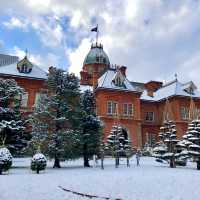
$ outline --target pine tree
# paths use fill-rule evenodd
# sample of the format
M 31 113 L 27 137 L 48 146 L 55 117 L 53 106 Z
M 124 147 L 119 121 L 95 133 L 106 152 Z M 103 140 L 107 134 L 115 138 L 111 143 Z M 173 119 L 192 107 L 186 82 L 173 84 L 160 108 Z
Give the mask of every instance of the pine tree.
M 24 134 L 25 126 L 25 121 L 21 115 L 20 111 L 21 101 L 21 96 L 23 93 L 23 89 L 16 84 L 15 80 L 7 79 L 0 79 L 0 137 L 0 141 L 2 145 L 6 145 L 13 155 L 14 154 L 19 154 L 22 148 L 26 146 L 27 141 L 26 139 L 26 135 Z
M 132 148 L 131 143 L 129 138 L 126 138 L 122 128 L 120 125 L 114 125 L 111 130 L 110 135 L 108 135 L 107 139 L 107 143 L 106 148 L 112 155 L 115 159 L 115 167 L 117 168 L 119 165 L 120 164 L 119 161 L 120 156 L 126 156 L 127 160 L 127 166 L 129 166 L 129 157 L 131 156 L 132 152 Z
M 183 139 L 182 144 L 185 149 L 184 153 L 185 152 L 187 152 L 186 155 L 189 155 L 187 156 L 192 157 L 193 161 L 195 161 L 197 164 L 197 170 L 200 170 L 200 120 L 193 120 L 192 122 L 188 124 L 188 129 L 186 133 L 183 137 L 184 141 Z
M 176 167 L 176 159 L 178 159 L 179 154 L 177 154 L 177 146 L 176 146 L 179 141 L 177 138 L 176 133 L 176 127 L 173 121 L 167 120 L 165 121 L 164 122 L 164 126 L 160 127 L 161 132 L 159 134 L 160 140 L 156 146 L 153 150 L 155 154 L 154 155 L 156 158 L 167 161 L 170 163 L 170 167 L 172 168 Z
M 81 129 L 80 124 L 81 113 L 80 106 L 80 98 L 79 81 L 77 77 L 73 74 L 67 73 L 60 69 L 50 68 L 47 83 L 49 92 L 50 92 L 49 100 L 48 104 L 50 116 L 50 132 L 51 130 L 49 141 L 49 155 L 55 159 L 54 167 L 60 167 L 60 159 L 72 159 L 76 158 L 80 156 L 80 133 Z
M 87 90 L 82 94 L 81 98 L 82 118 L 82 135 L 81 139 L 82 145 L 82 150 L 84 162 L 84 167 L 89 167 L 89 159 L 92 155 L 96 155 L 100 153 L 100 147 L 102 135 L 101 126 L 101 124 L 98 118 L 95 113 L 95 101 L 93 93 L 89 90 Z
M 28 153 L 32 155 L 38 151 L 39 150 L 44 153 L 47 154 L 48 150 L 48 144 L 49 134 L 48 136 L 49 130 L 49 124 L 47 121 L 49 117 L 48 106 L 47 107 L 48 99 L 48 98 L 46 94 L 41 94 L 38 99 L 37 103 L 34 109 L 34 111 L 31 117 L 32 130 L 31 135 L 32 137 L 28 144 L 27 149 Z

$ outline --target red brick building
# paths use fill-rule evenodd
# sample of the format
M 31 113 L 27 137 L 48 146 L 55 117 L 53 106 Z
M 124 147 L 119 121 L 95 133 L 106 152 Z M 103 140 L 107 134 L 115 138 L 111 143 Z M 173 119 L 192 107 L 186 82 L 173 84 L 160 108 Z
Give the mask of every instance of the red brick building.
M 196 106 L 196 114 L 200 116 L 200 94 L 197 90 L 197 88 L 192 81 L 185 83 L 181 83 L 177 78 L 169 83 L 165 83 L 155 81 L 151 81 L 144 83 L 133 82 L 127 79 L 126 74 L 126 66 L 121 66 L 111 65 L 108 57 L 104 51 L 102 44 L 92 44 L 91 48 L 84 61 L 82 71 L 80 72 L 82 89 L 90 87 L 93 87 L 95 94 L 97 109 L 97 113 L 104 125 L 105 139 L 114 124 L 119 124 L 123 127 L 124 131 L 130 138 L 134 146 L 140 147 L 146 143 L 153 144 L 157 138 L 160 126 L 162 125 L 165 115 L 169 115 L 170 119 L 174 120 L 176 124 L 178 137 L 182 136 L 186 130 L 189 118 L 189 109 L 191 102 L 191 96 Z
M 21 60 L 20 61 L 18 57 L 8 55 L 0 54 L 0 77 L 3 78 L 15 79 L 19 86 L 21 86 L 25 91 L 24 95 L 22 97 L 22 109 L 26 111 L 27 112 L 31 112 L 40 94 L 41 90 L 45 88 L 44 84 L 47 77 L 47 73 L 44 70 L 30 62 L 26 56 Z
M 80 72 L 81 78 L 80 83 L 83 90 L 86 88 L 93 88 L 95 93 L 96 103 L 96 111 L 103 123 L 105 139 L 114 124 L 120 124 L 123 128 L 124 133 L 130 137 L 134 146 L 140 147 L 147 142 L 153 144 L 157 138 L 160 126 L 162 125 L 165 113 L 169 114 L 171 119 L 175 121 L 178 135 L 180 138 L 186 130 L 190 114 L 189 109 L 191 102 L 191 96 L 195 105 L 195 111 L 197 116 L 200 116 L 200 94 L 192 81 L 186 83 L 182 83 L 176 78 L 168 83 L 164 83 L 156 81 L 150 81 L 146 83 L 133 82 L 127 79 L 126 74 L 127 67 L 122 66 L 111 65 L 107 54 L 105 53 L 101 44 L 92 44 L 91 48 L 84 61 L 82 71 Z M 0 54 L 0 78 L 12 78 L 16 80 L 19 85 L 25 89 L 25 93 L 22 98 L 22 106 L 27 112 L 31 112 L 40 94 L 41 90 L 46 89 L 44 84 L 48 74 L 42 69 L 30 62 L 26 56 L 21 61 L 17 58 L 19 57 Z M 166 102 L 168 102 L 168 112 L 166 112 Z

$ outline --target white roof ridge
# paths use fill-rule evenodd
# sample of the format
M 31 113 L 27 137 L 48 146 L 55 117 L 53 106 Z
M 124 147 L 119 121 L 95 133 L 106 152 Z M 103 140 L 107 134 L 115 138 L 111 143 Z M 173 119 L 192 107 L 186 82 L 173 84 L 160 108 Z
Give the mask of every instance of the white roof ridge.
M 34 64 L 33 67 L 36 67 L 47 74 L 49 73 L 43 69 L 39 66 Z
M 179 82 L 178 81 L 176 78 L 175 80 L 173 80 L 163 85 L 160 89 L 164 88 L 175 83 L 175 82 Z
M 108 74 L 108 69 L 105 73 L 105 75 L 103 73 L 102 77 L 104 75 L 104 78 L 101 85 L 103 86 L 105 81 Z

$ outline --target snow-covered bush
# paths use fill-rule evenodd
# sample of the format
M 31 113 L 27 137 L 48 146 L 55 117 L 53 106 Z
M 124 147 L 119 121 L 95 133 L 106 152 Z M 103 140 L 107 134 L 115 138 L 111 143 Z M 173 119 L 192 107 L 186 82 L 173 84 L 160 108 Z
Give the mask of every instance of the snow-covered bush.
M 38 175 L 41 170 L 45 170 L 47 164 L 47 160 L 45 156 L 41 153 L 36 153 L 33 157 L 31 161 L 31 170 L 38 172 L 37 173 Z
M 165 161 L 169 162 L 171 168 L 177 167 L 176 166 L 176 164 L 186 165 L 186 160 L 181 158 L 180 150 L 177 145 L 177 144 L 179 141 L 176 134 L 177 133 L 176 128 L 176 126 L 174 122 L 170 120 L 165 120 L 163 126 L 159 128 L 161 132 L 159 134 L 160 141 L 156 144 L 155 148 L 153 149 L 154 157 L 156 157 L 156 161 Z
M 184 140 L 183 140 L 182 144 L 185 149 L 184 151 L 186 156 L 191 157 L 193 161 L 197 163 L 197 170 L 200 170 L 200 120 L 193 120 L 192 122 L 188 124 L 188 129 L 186 133 L 183 137 Z
M 4 148 L 0 148 L 0 174 L 3 174 L 1 173 L 7 171 L 11 168 L 12 164 L 12 156 L 10 152 L 7 148 L 3 147 Z

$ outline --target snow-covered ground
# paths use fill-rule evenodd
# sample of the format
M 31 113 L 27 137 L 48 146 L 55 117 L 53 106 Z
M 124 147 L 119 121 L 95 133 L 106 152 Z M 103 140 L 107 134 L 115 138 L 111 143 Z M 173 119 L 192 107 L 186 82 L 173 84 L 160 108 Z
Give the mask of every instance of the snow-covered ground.
M 199 199 L 200 189 L 200 171 L 197 171 L 193 163 L 189 163 L 187 167 L 179 167 L 175 169 L 170 169 L 166 165 L 155 162 L 153 158 L 142 157 L 141 162 L 141 166 L 137 168 L 136 164 L 134 156 L 131 160 L 131 167 L 127 169 L 126 165 L 122 165 L 116 170 L 114 166 L 114 160 L 106 159 L 104 171 L 99 168 L 82 168 L 82 160 L 78 160 L 73 162 L 68 162 L 62 163 L 63 167 L 62 169 L 52 169 L 52 162 L 48 162 L 48 167 L 46 171 L 38 175 L 29 170 L 30 163 L 30 159 L 19 158 L 14 160 L 14 166 L 9 172 L 9 174 L 0 176 L 0 200 L 90 200 L 84 196 L 84 198 L 64 191 L 59 188 L 59 186 L 82 193 L 89 193 L 87 194 L 109 197 L 113 199 L 120 198 L 124 200 L 178 200 Z

